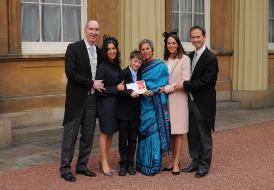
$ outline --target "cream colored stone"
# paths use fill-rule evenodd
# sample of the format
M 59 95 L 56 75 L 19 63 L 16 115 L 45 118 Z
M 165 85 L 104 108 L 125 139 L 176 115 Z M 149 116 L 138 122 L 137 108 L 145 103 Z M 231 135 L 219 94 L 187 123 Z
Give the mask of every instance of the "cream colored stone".
M 233 75 L 233 90 L 238 91 L 255 91 L 266 90 L 268 87 L 268 48 L 268 6 L 267 0 L 234 0 L 235 7 L 234 16 L 235 25 L 234 32 L 234 52 Z
M 12 136 L 11 131 L 11 121 L 9 119 L 3 118 L 0 117 L 0 149 L 4 148 L 8 148 L 11 144 L 11 140 Z
M 118 33 L 120 34 L 119 38 L 121 43 L 121 49 L 123 67 L 129 64 L 129 55 L 131 51 L 138 48 L 138 43 L 143 39 L 147 38 L 153 41 L 154 45 L 154 58 L 163 58 L 163 49 L 164 45 L 162 35 L 165 29 L 165 0 L 119 0 L 120 11 L 119 14 L 119 29 Z

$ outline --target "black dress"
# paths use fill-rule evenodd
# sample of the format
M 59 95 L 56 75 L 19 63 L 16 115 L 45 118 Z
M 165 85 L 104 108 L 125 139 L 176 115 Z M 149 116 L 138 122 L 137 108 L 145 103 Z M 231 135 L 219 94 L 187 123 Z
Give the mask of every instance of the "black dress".
M 117 65 L 107 60 L 105 61 L 104 61 L 98 66 L 96 74 L 96 80 L 103 80 L 104 86 L 106 90 L 105 90 L 101 92 L 97 91 L 96 93 L 97 97 L 97 111 L 99 120 L 100 130 L 103 133 L 108 134 L 112 134 L 118 131 L 118 122 L 117 118 L 118 102 L 118 97 L 119 93 L 117 89 L 117 86 L 119 82 L 120 66 Z

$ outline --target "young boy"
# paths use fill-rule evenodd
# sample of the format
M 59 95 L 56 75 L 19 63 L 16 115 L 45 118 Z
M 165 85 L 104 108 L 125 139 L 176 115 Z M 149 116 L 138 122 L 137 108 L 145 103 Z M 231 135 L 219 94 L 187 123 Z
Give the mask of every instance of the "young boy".
M 122 95 L 119 100 L 119 108 L 118 112 L 119 126 L 119 149 L 120 159 L 121 159 L 119 163 L 120 167 L 119 176 L 126 176 L 127 172 L 131 175 L 135 175 L 136 171 L 134 167 L 134 159 L 136 147 L 137 139 L 137 133 L 139 122 L 139 117 L 140 113 L 138 93 L 130 89 L 125 88 L 121 93 Z M 120 81 L 124 81 L 126 84 L 133 83 L 139 80 L 138 70 L 141 65 L 143 60 L 143 56 L 140 51 L 135 50 L 130 53 L 130 64 L 128 67 L 121 71 Z

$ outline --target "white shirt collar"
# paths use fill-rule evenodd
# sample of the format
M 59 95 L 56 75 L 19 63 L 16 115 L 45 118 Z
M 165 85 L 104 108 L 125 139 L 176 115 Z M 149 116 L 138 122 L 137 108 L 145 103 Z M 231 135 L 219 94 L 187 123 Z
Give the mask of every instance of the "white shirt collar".
M 84 37 L 84 41 L 87 48 L 88 49 L 91 47 L 96 48 L 95 44 L 91 45 L 90 44 Z
M 129 64 L 129 68 L 131 72 L 132 73 L 138 74 L 136 73 L 139 71 L 135 71 Z
M 199 49 L 194 51 L 198 54 L 198 57 L 200 57 L 202 53 L 203 53 L 206 48 L 206 46 L 204 45 Z

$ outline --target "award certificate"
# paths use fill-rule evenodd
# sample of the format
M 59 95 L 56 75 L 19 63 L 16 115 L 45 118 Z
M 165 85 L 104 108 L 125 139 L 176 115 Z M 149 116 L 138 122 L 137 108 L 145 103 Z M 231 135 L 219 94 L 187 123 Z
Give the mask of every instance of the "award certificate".
M 129 89 L 134 90 L 136 93 L 141 94 L 145 93 L 147 91 L 146 87 L 145 82 L 144 80 L 139 80 L 141 81 L 135 81 L 137 82 L 133 83 L 126 84 L 126 88 Z

